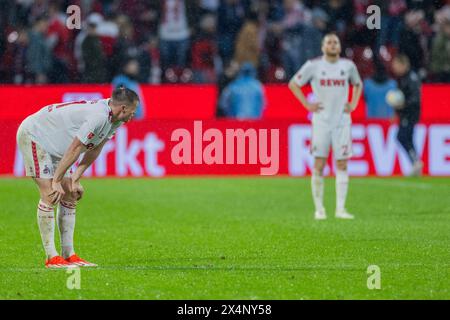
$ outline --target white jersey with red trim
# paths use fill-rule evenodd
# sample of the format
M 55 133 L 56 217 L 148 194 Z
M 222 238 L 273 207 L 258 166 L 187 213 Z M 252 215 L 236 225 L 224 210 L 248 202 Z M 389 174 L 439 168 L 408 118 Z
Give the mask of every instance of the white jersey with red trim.
M 314 113 L 312 122 L 334 127 L 352 123 L 350 114 L 344 112 L 345 105 L 348 101 L 349 95 L 349 82 L 353 85 L 361 84 L 361 79 L 357 69 L 353 61 L 343 58 L 338 59 L 335 63 L 328 62 L 323 55 L 322 57 L 307 61 L 295 75 L 294 80 L 297 85 L 303 86 L 310 82 L 316 101 L 322 103 L 323 110 Z
M 89 150 L 98 145 L 105 139 L 110 139 L 114 135 L 115 131 L 123 122 L 111 123 L 112 111 L 108 104 L 109 99 L 103 99 L 94 101 L 82 101 L 54 104 L 45 107 L 30 116 L 24 120 L 23 126 L 28 132 L 33 140 L 37 142 L 44 150 L 55 157 L 62 158 L 65 152 L 76 136 Z

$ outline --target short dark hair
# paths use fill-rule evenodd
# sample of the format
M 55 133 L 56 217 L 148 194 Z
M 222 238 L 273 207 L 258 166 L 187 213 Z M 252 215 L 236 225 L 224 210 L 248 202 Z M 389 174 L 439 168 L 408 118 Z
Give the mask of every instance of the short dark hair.
M 120 86 L 113 90 L 112 97 L 113 103 L 123 103 L 127 105 L 133 105 L 139 102 L 139 97 L 136 92 L 130 89 L 123 86 Z
M 323 36 L 321 43 L 322 43 L 322 46 L 324 42 L 327 37 L 333 36 L 337 37 L 340 42 L 340 39 L 337 33 L 332 31 L 327 33 Z

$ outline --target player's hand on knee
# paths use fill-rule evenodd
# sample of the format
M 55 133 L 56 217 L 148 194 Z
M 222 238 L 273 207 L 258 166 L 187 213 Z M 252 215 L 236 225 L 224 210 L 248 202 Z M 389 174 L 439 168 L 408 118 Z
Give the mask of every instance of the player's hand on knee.
M 355 105 L 354 107 L 354 105 L 350 103 L 346 103 L 344 110 L 344 112 L 349 113 L 353 112 L 356 107 Z
M 55 205 L 59 203 L 62 198 L 65 194 L 64 190 L 62 186 L 62 183 L 54 180 L 52 182 L 52 190 L 49 196 L 53 205 Z
M 70 186 L 71 191 L 77 201 L 81 199 L 84 193 L 84 189 L 80 182 L 77 180 L 72 180 L 72 182 Z

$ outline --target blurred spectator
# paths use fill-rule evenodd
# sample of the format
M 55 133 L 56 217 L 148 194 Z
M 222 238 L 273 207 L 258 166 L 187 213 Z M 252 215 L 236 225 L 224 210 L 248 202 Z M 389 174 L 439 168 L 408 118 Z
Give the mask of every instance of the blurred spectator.
M 256 69 L 259 64 L 260 49 L 259 40 L 259 26 L 258 17 L 255 12 L 250 12 L 247 17 L 244 24 L 239 32 L 236 40 L 234 58 L 232 59 L 236 61 L 240 64 L 247 62 L 251 62 Z
M 191 33 L 189 27 L 188 18 L 186 10 L 186 5 L 184 0 L 162 0 L 161 3 L 162 8 L 161 15 L 161 19 L 159 27 L 161 61 L 163 72 L 164 72 L 170 67 L 185 68 L 187 64 L 188 53 L 190 44 L 189 40 Z
M 305 44 L 310 47 L 302 49 L 305 50 L 304 57 L 308 59 L 321 55 L 321 48 L 322 40 L 323 36 L 327 33 L 328 29 L 327 25 L 329 21 L 328 14 L 323 10 L 319 8 L 314 8 L 312 11 L 312 28 L 305 28 L 303 35 L 305 39 Z
M 235 118 L 240 120 L 247 119 L 261 119 L 265 103 L 265 98 L 262 83 L 256 79 L 256 71 L 252 63 L 246 62 L 242 66 L 237 78 L 230 83 L 223 91 L 220 100 L 219 104 L 224 113 L 228 117 Z
M 119 35 L 120 27 L 125 24 L 129 22 L 129 17 L 122 15 L 112 15 L 108 16 L 104 16 L 104 18 L 98 25 L 96 31 L 98 35 L 102 45 L 103 50 L 107 58 L 111 59 L 114 54 L 114 45 Z
M 450 20 L 450 3 L 449 3 L 443 7 L 439 10 L 436 11 L 434 16 L 436 24 L 438 27 L 444 23 L 448 20 Z
M 72 5 L 76 5 L 80 7 L 81 15 L 83 20 L 84 20 L 92 13 L 101 13 L 103 16 L 106 12 L 107 6 L 103 6 L 102 3 L 107 2 L 104 0 L 71 0 L 70 3 Z M 29 0 L 24 0 L 27 1 Z
M 93 28 L 97 29 L 99 24 L 103 23 L 103 18 L 100 14 L 96 13 L 91 13 L 87 18 L 83 25 L 81 32 L 79 32 L 75 39 L 74 46 L 74 56 L 77 62 L 77 69 L 80 74 L 84 73 L 85 67 L 82 52 L 82 44 L 88 33 L 88 29 L 89 25 Z
M 29 45 L 27 51 L 27 59 L 26 70 L 31 76 L 33 82 L 40 84 L 47 82 L 48 72 L 50 71 L 51 63 L 51 53 L 45 37 L 48 27 L 48 18 L 44 16 L 39 16 L 35 21 L 29 35 Z
M 99 37 L 96 30 L 97 26 L 96 24 L 89 23 L 87 26 L 87 32 L 86 36 L 83 41 L 81 46 L 82 58 L 84 62 L 84 70 L 83 74 L 82 81 L 88 83 L 105 83 L 107 80 L 107 63 L 105 54 Z
M 320 54 L 320 50 L 321 32 L 312 26 L 313 20 L 313 14 L 300 0 L 284 0 L 284 4 L 285 16 L 281 22 L 282 38 L 282 62 L 287 78 L 292 77 L 298 69 L 300 65 L 304 64 L 308 60 Z M 315 19 L 327 19 L 326 13 L 322 11 L 316 11 Z
M 329 21 L 329 17 L 327 13 L 322 9 L 318 7 L 317 7 L 312 10 L 312 24 L 315 29 L 321 33 L 321 35 L 325 35 L 327 33 L 328 29 L 327 25 Z M 317 40 L 320 44 L 321 38 Z
M 229 64 L 227 64 L 223 70 L 223 72 L 219 75 L 217 83 L 218 95 L 216 112 L 216 116 L 220 118 L 225 116 L 224 110 L 221 108 L 220 103 L 220 98 L 224 90 L 235 78 L 239 71 L 239 64 L 236 62 L 232 60 Z
M 261 37 L 262 44 L 261 42 L 262 49 L 260 62 L 261 64 L 261 78 L 265 82 L 281 82 L 285 80 L 285 72 L 282 63 L 282 29 L 281 22 L 284 15 L 284 11 L 282 1 L 274 0 L 267 0 L 265 5 L 260 6 L 259 13 L 261 17 L 260 20 L 264 29 L 261 31 L 265 33 Z
M 217 47 L 215 34 L 216 30 L 216 20 L 214 15 L 206 14 L 201 20 L 199 33 L 193 42 L 191 55 L 192 57 L 192 66 L 194 82 L 199 83 L 216 83 L 216 63 L 218 51 Z
M 389 44 L 396 46 L 398 45 L 401 25 L 402 23 L 402 14 L 407 10 L 407 5 L 405 0 L 393 0 L 389 1 L 381 0 L 375 0 L 374 4 L 379 6 L 381 9 L 381 27 L 378 38 L 377 43 L 377 50 L 382 46 Z
M 220 0 L 199 0 L 199 6 L 202 12 L 200 13 L 205 14 L 207 13 L 212 14 L 216 13 L 220 4 Z
M 399 53 L 405 54 L 411 62 L 411 68 L 418 73 L 425 65 L 426 51 L 427 46 L 425 36 L 426 28 L 423 11 L 411 11 L 406 13 L 404 19 L 404 24 L 400 31 L 399 40 Z
M 147 43 L 147 49 L 151 63 L 150 75 L 149 82 L 153 84 L 159 84 L 161 81 L 161 74 L 160 53 L 158 47 L 158 41 L 157 37 L 150 36 Z
M 284 15 L 281 21 L 281 25 L 283 30 L 294 28 L 301 24 L 311 25 L 312 19 L 312 14 L 310 9 L 304 5 L 301 0 L 283 0 L 283 5 Z
M 211 82 L 222 73 L 222 66 L 228 66 L 231 60 L 250 61 L 256 65 L 261 79 L 266 82 L 284 82 L 305 60 L 320 54 L 320 36 L 329 31 L 336 31 L 341 38 L 344 55 L 353 59 L 365 77 L 373 75 L 372 55 L 385 52 L 383 59 L 388 62 L 399 50 L 410 58 L 412 66 L 425 81 L 443 81 L 448 79 L 437 67 L 443 69 L 446 63 L 433 63 L 433 60 L 448 61 L 443 56 L 441 60 L 436 56 L 444 55 L 446 51 L 437 49 L 443 38 L 443 21 L 450 20 L 450 3 L 446 0 L 427 1 L 421 0 L 258 0 L 165 0 L 161 1 L 133 0 L 0 0 L 0 82 L 34 82 L 36 77 L 31 65 L 34 61 L 26 60 L 24 68 L 17 67 L 24 56 L 28 57 L 29 45 L 33 54 L 37 48 L 47 48 L 51 55 L 50 59 L 43 59 L 41 55 L 37 61 L 46 71 L 39 73 L 38 80 L 52 83 L 83 80 L 85 69 L 82 51 L 82 45 L 87 33 L 87 24 L 95 25 L 102 53 L 99 60 L 106 61 L 106 72 L 103 81 L 110 81 L 114 75 L 120 72 L 122 62 L 135 57 L 140 63 L 139 82 L 159 83 L 162 77 L 165 82 L 191 82 L 194 76 L 196 82 Z M 65 28 L 65 9 L 70 3 L 81 7 L 83 29 L 79 31 Z M 49 27 L 36 47 L 36 37 L 22 36 L 17 40 L 21 30 L 31 35 L 34 23 L 44 14 L 50 14 Z M 366 25 L 367 17 L 367 7 L 372 4 L 379 5 L 382 11 L 381 30 L 369 30 Z M 203 15 L 209 15 L 209 21 L 215 18 L 217 22 L 216 31 L 205 31 Z M 246 18 L 249 12 L 256 12 L 258 27 Z M 210 56 L 217 49 L 218 55 Z M 94 69 L 103 70 L 103 65 Z
M 368 16 L 367 11 L 368 7 L 372 4 L 372 0 L 353 0 L 354 8 L 353 22 L 347 33 L 348 44 L 349 48 L 355 45 L 362 46 L 372 46 L 376 42 L 377 34 L 377 30 L 370 30 L 367 26 Z
M 328 27 L 331 30 L 337 33 L 339 37 L 344 38 L 347 30 L 348 26 L 352 24 L 353 10 L 352 2 L 349 0 L 328 0 L 323 7 L 329 18 Z
M 236 61 L 232 60 L 226 66 L 223 71 L 219 77 L 217 85 L 219 94 L 219 96 L 228 85 L 230 83 L 234 80 L 239 71 L 240 67 L 240 66 Z
M 48 11 L 49 13 L 49 27 L 47 31 L 47 40 L 52 51 L 52 65 L 49 74 L 49 81 L 53 83 L 65 83 L 69 82 L 69 64 L 73 62 L 70 54 L 69 41 L 70 36 L 69 31 L 65 25 L 66 15 L 60 11 L 59 5 L 53 2 L 49 7 Z
M 128 59 L 123 65 L 122 72 L 118 75 L 112 80 L 113 89 L 122 86 L 126 88 L 130 89 L 137 93 L 140 99 L 135 115 L 135 119 L 140 120 L 144 118 L 145 103 L 144 97 L 140 88 L 139 82 L 137 81 L 140 73 L 138 60 L 134 59 Z
M 152 72 L 153 64 L 158 62 L 157 61 L 153 61 L 152 56 L 152 51 L 155 45 L 153 36 L 149 36 L 137 47 L 137 53 L 136 58 L 139 64 L 139 69 L 140 71 L 138 77 L 138 82 L 143 83 L 152 83 Z
M 431 61 L 430 68 L 433 75 L 435 81 L 442 82 L 450 82 L 450 20 L 444 20 L 441 25 L 440 30 L 435 37 L 432 44 L 431 55 Z
M 12 82 L 18 84 L 28 83 L 30 80 L 30 76 L 27 70 L 27 52 L 29 41 L 29 35 L 27 31 L 22 29 L 20 30 L 11 32 L 8 37 L 8 45 L 5 54 L 0 62 L 0 74 L 1 82 L 4 83 Z
M 397 88 L 397 84 L 395 80 L 388 77 L 385 66 L 380 62 L 375 62 L 375 68 L 376 72 L 373 76 L 364 80 L 364 97 L 367 107 L 367 118 L 375 119 L 377 118 L 386 119 L 390 119 L 394 114 L 393 108 L 389 106 L 386 101 L 386 95 L 389 90 Z
M 271 8 L 269 0 L 258 1 L 253 3 L 249 12 L 247 19 L 253 15 L 256 22 L 258 26 L 257 39 L 257 43 L 259 50 L 259 54 L 262 54 L 265 48 L 264 47 L 265 42 L 271 21 L 269 17 Z M 261 56 L 260 59 L 261 61 Z
M 33 24 L 36 20 L 37 19 L 42 16 L 47 14 L 48 11 L 49 1 L 45 0 L 37 0 L 31 1 L 24 0 L 20 1 L 23 6 L 24 12 L 26 16 L 25 17 L 28 21 L 29 22 Z
M 136 42 L 140 43 L 146 39 L 150 33 L 156 33 L 158 26 L 158 18 L 161 11 L 160 2 L 162 1 L 136 0 L 120 0 L 115 12 L 122 16 L 126 16 L 131 21 L 134 32 Z M 111 9 L 111 14 L 113 11 Z
M 123 16 L 123 21 L 119 25 L 119 35 L 115 42 L 113 46 L 113 54 L 111 58 L 110 67 L 111 75 L 114 76 L 121 72 L 124 64 L 128 59 L 137 57 L 139 51 L 134 39 L 134 29 L 127 16 Z
M 218 42 L 219 52 L 224 64 L 228 64 L 232 58 L 234 51 L 234 45 L 236 37 L 242 25 L 248 6 L 243 0 L 222 0 L 218 9 Z

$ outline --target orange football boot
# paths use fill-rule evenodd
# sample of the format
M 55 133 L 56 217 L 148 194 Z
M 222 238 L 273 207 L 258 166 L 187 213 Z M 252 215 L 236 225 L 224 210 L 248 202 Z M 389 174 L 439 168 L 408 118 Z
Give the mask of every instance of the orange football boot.
M 65 261 L 70 264 L 75 266 L 86 267 L 97 267 L 97 264 L 91 263 L 84 260 L 79 257 L 75 254 L 73 254 L 73 255 L 66 259 Z
M 47 259 L 45 262 L 45 267 L 48 268 L 65 268 L 74 267 L 76 266 L 72 264 L 64 259 L 63 257 L 59 256 L 55 256 L 50 259 Z

